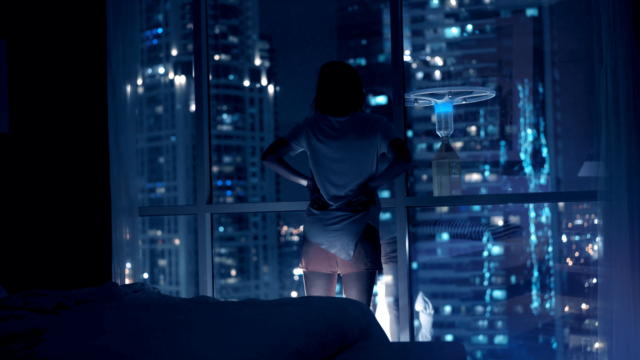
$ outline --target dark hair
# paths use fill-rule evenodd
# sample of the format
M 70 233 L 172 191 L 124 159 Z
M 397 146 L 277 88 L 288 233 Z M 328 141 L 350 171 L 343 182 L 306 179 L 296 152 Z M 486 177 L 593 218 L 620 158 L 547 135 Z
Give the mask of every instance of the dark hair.
M 355 69 L 347 63 L 342 61 L 329 61 L 323 65 L 320 69 L 316 91 L 312 107 L 313 112 L 339 117 L 347 116 L 351 113 L 361 109 L 364 102 L 364 93 L 361 78 Z

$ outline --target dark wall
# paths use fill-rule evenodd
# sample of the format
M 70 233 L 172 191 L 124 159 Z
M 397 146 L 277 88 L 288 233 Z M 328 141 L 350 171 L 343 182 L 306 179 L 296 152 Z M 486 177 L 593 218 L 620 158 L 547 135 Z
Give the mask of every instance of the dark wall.
M 111 220 L 109 174 L 106 59 L 106 7 L 104 1 L 2 1 L 0 5 L 0 37 L 8 40 L 10 134 L 0 134 L 0 284 L 11 294 L 31 289 L 52 289 L 65 290 L 99 286 L 111 279 Z

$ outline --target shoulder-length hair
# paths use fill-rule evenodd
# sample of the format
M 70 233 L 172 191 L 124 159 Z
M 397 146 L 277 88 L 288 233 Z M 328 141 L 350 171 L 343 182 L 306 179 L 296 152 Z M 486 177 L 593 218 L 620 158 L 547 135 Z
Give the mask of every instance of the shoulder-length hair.
M 353 112 L 358 111 L 362 108 L 365 97 L 361 78 L 355 69 L 347 63 L 342 61 L 329 61 L 320 68 L 315 96 L 311 106 L 313 112 L 338 117 L 346 116 Z

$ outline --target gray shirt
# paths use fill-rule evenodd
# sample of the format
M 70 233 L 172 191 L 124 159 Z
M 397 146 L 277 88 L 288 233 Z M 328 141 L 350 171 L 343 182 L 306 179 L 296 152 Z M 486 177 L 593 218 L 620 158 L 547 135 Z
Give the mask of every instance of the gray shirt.
M 306 118 L 283 137 L 290 143 L 293 149 L 290 155 L 294 155 L 303 150 L 307 151 L 311 170 L 321 193 L 330 205 L 328 209 L 320 211 L 308 207 L 304 223 L 304 233 L 305 237 L 323 248 L 348 261 L 352 258 L 355 248 L 355 244 L 368 222 L 379 230 L 380 200 L 376 192 L 376 205 L 361 213 L 350 213 L 345 206 L 347 201 L 351 199 L 359 186 L 377 174 L 379 155 L 386 153 L 389 142 L 396 138 L 400 138 L 395 131 L 392 123 L 381 116 L 359 112 L 355 112 L 346 117 L 338 118 L 319 114 Z

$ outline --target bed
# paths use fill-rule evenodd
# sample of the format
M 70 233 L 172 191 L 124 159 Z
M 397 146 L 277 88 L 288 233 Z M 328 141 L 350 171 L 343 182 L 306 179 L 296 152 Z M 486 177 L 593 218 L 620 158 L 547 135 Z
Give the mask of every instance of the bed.
M 466 359 L 463 345 L 454 343 L 391 343 L 368 307 L 355 300 L 329 297 L 309 297 L 269 300 L 222 301 L 204 295 L 186 299 L 162 294 L 157 288 L 141 283 L 120 286 L 113 281 L 100 287 L 69 291 L 34 290 L 0 298 L 0 358 L 59 359 L 339 359 Z

